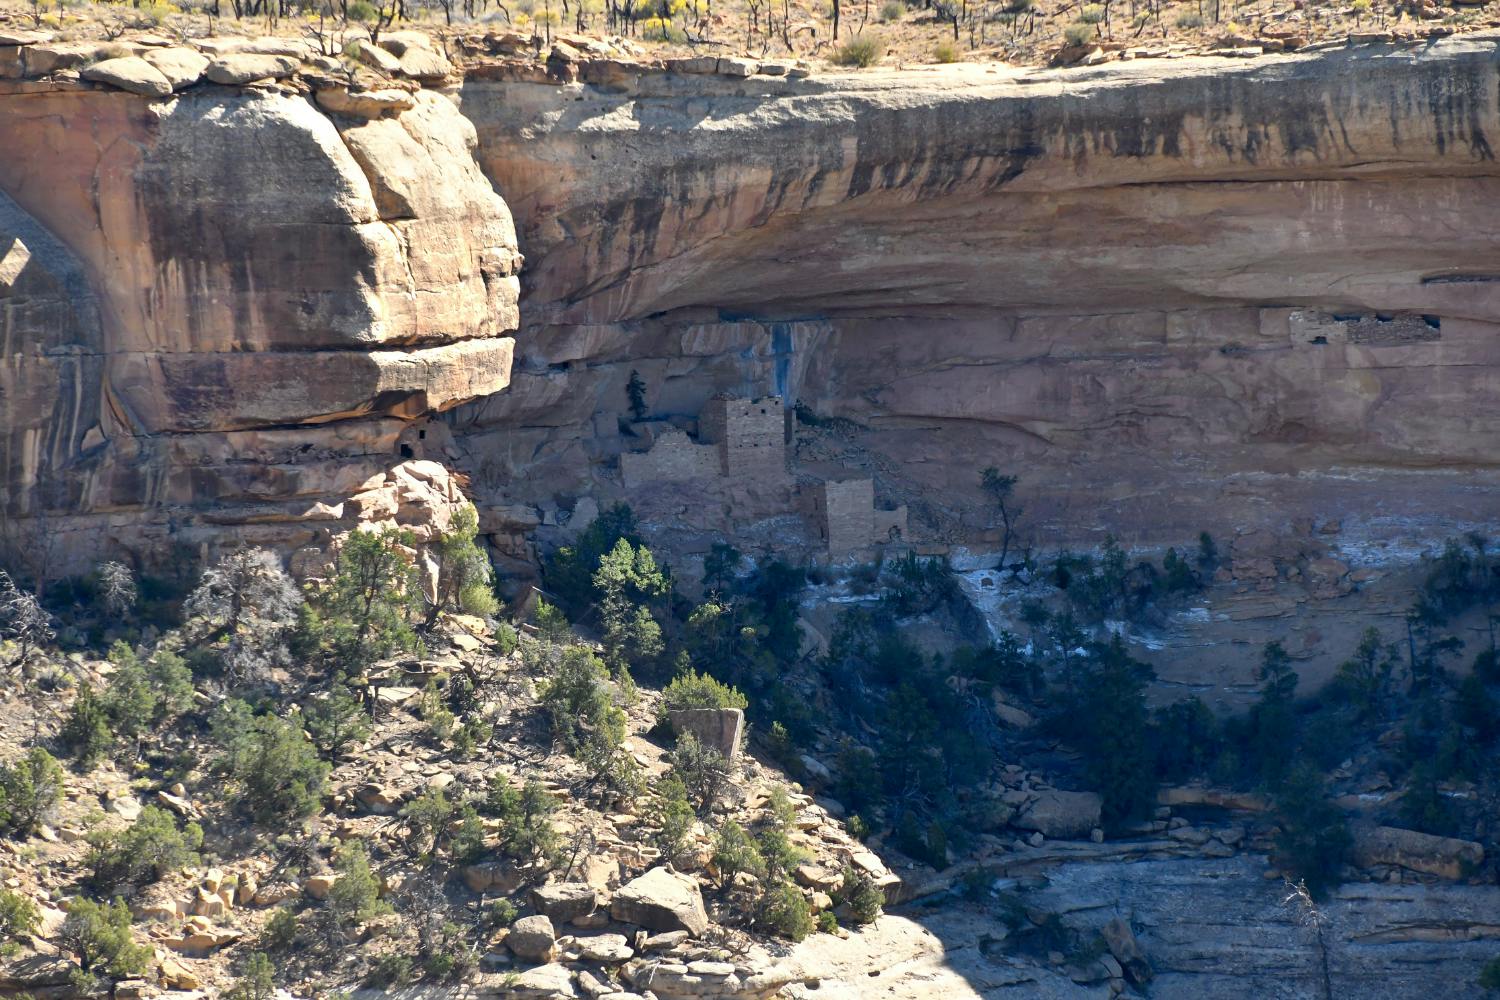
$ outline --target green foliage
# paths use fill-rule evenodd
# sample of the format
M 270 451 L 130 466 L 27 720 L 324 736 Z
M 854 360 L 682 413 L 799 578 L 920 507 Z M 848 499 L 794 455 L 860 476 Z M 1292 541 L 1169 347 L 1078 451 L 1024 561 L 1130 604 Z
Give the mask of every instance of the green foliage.
M 679 737 L 669 757 L 673 772 L 679 778 L 700 815 L 709 812 L 722 796 L 730 780 L 730 766 L 718 749 L 703 745 L 691 732 L 684 732 Z
M 516 789 L 505 774 L 493 774 L 481 811 L 501 821 L 498 837 L 501 850 L 508 856 L 524 860 L 554 858 L 558 852 L 560 840 L 549 818 L 558 805 L 555 799 L 538 781 L 530 780 L 520 789 Z
M 44 749 L 35 746 L 13 764 L 0 764 L 0 833 L 16 836 L 28 836 L 37 831 L 48 818 L 62 797 L 64 789 L 64 773 L 57 761 Z
M 653 665 L 664 649 L 661 627 L 652 614 L 651 607 L 665 598 L 671 590 L 667 576 L 659 569 L 649 548 L 643 545 L 633 545 L 622 537 L 611 551 L 602 556 L 593 580 L 595 592 L 598 596 L 605 662 L 617 676 Z
M 838 932 L 839 928 L 838 919 L 832 910 L 825 910 L 817 913 L 816 926 L 819 933 L 834 934 Z
M 731 708 L 746 709 L 749 700 L 738 689 L 722 683 L 707 673 L 700 674 L 690 668 L 687 672 L 677 676 L 662 690 L 661 713 L 663 717 L 670 711 L 697 709 L 724 709 Z
M 883 47 L 877 38 L 871 36 L 857 35 L 835 50 L 830 59 L 836 65 L 848 67 L 868 68 L 878 62 L 883 52 Z
M 460 610 L 466 613 L 486 617 L 493 615 L 498 607 L 492 588 L 492 571 L 489 560 L 476 541 L 478 534 L 478 515 L 473 505 L 465 503 L 453 516 L 450 529 L 429 549 L 436 559 L 438 568 L 435 600 L 429 604 L 427 625 L 431 626 L 442 612 Z
M 690 841 L 695 814 L 683 782 L 674 774 L 668 774 L 657 783 L 655 800 L 650 811 L 650 820 L 656 829 L 652 839 L 662 859 L 672 863 L 684 854 Z
M 276 992 L 274 967 L 269 957 L 264 952 L 254 952 L 248 956 L 240 975 L 233 987 L 223 994 L 225 1000 L 272 1000 Z
M 196 823 L 189 823 L 180 829 L 174 814 L 155 806 L 146 806 L 132 825 L 120 831 L 95 831 L 88 837 L 91 848 L 86 863 L 90 869 L 89 886 L 100 895 L 111 896 L 122 890 L 133 890 L 161 879 L 173 870 L 197 863 L 197 852 L 203 842 L 203 831 Z
M 129 738 L 138 737 L 168 717 L 182 712 L 191 706 L 194 691 L 191 671 L 182 657 L 168 650 L 159 650 L 144 662 L 126 643 L 116 642 L 109 652 L 109 658 L 115 668 L 101 702 L 115 734 Z
M 1299 675 L 1292 669 L 1289 655 L 1278 640 L 1265 643 L 1257 676 L 1262 683 L 1260 698 L 1249 714 L 1247 755 L 1262 782 L 1272 786 L 1286 773 L 1297 750 L 1297 724 L 1294 701 Z
M 401 808 L 399 814 L 408 829 L 407 847 L 414 858 L 432 857 L 448 834 L 449 828 L 459 811 L 459 804 L 449 799 L 446 790 L 442 788 L 428 788 L 423 794 L 413 799 Z
M 940 557 L 919 558 L 913 551 L 890 565 L 896 581 L 881 600 L 884 608 L 897 618 L 928 614 L 963 598 L 948 560 Z
M 765 862 L 754 839 L 739 824 L 727 819 L 715 834 L 712 858 L 712 865 L 717 873 L 721 886 L 731 883 L 737 874 L 746 873 L 759 878 L 765 875 Z
M 541 703 L 550 716 L 554 735 L 566 745 L 570 753 L 599 775 L 607 772 L 624 740 L 626 723 L 625 714 L 616 703 L 616 690 L 599 658 L 585 647 L 571 647 L 564 652 L 556 673 L 542 690 Z
M 800 890 L 791 882 L 783 879 L 768 887 L 761 895 L 756 903 L 754 919 L 755 924 L 763 929 L 796 942 L 802 941 L 814 930 L 814 924 L 810 906 Z
M 1479 988 L 1489 991 L 1500 991 L 1500 955 L 1488 961 L 1482 969 L 1478 981 Z
M 906 11 L 905 5 L 895 0 L 890 0 L 881 7 L 880 15 L 880 19 L 884 22 L 888 23 L 898 21 L 903 18 Z
M 944 41 L 935 46 L 933 53 L 934 61 L 941 64 L 949 64 L 957 62 L 959 57 L 957 48 L 950 42 Z
M 354 530 L 344 536 L 330 589 L 321 596 L 320 616 L 303 617 L 304 647 L 310 645 L 331 657 L 333 664 L 352 674 L 360 672 L 371 663 L 398 651 L 414 649 L 418 643 L 410 621 L 421 598 L 421 586 L 409 552 L 415 541 L 410 532 L 389 527 L 380 531 Z
M 1309 765 L 1301 764 L 1291 770 L 1275 800 L 1280 831 L 1276 838 L 1276 856 L 1279 863 L 1296 878 L 1303 881 L 1314 898 L 1319 898 L 1326 889 L 1339 881 L 1341 868 L 1350 846 L 1351 839 L 1343 812 L 1327 798 L 1322 776 Z
M 1080 21 L 1068 25 L 1064 30 L 1064 38 L 1069 46 L 1081 46 L 1093 39 L 1097 34 L 1097 27 L 1093 24 Z
M 843 884 L 839 891 L 838 900 L 847 905 L 851 921 L 857 926 L 872 923 L 880 914 L 885 901 L 884 894 L 868 874 L 851 866 L 845 866 L 842 872 Z
M 360 840 L 350 840 L 340 847 L 336 858 L 335 867 L 339 875 L 329 892 L 327 904 L 335 926 L 340 929 L 347 929 L 364 923 L 388 911 L 389 907 L 380 900 L 380 884 L 370 867 L 368 853 Z
M 1394 644 L 1386 645 L 1382 643 L 1378 630 L 1371 626 L 1364 632 L 1354 654 L 1340 666 L 1337 676 L 1337 684 L 1348 696 L 1363 719 L 1375 719 L 1383 716 L 1383 706 L 1391 693 L 1391 679 L 1399 657 L 1398 649 Z
M 563 547 L 543 562 L 544 577 L 548 590 L 557 595 L 564 610 L 575 616 L 589 605 L 594 596 L 594 577 L 599 568 L 601 557 L 614 550 L 618 541 L 625 540 L 633 545 L 639 544 L 633 512 L 626 504 L 616 504 L 599 515 L 581 534 L 572 546 Z
M 1090 657 L 1082 666 L 1076 691 L 1063 697 L 1053 724 L 1059 734 L 1083 754 L 1088 782 L 1104 798 L 1103 817 L 1107 825 L 1115 826 L 1141 815 L 1153 804 L 1156 789 L 1154 756 L 1145 701 L 1145 687 L 1155 676 L 1150 666 L 1131 657 L 1118 634 L 1107 643 L 1092 644 Z
M 1201 699 L 1196 696 L 1156 710 L 1153 717 L 1152 736 L 1156 774 L 1161 780 L 1175 783 L 1206 774 L 1222 752 L 1224 743 L 1221 727 L 1213 713 Z
M 370 734 L 370 721 L 360 701 L 346 685 L 337 683 L 325 695 L 307 704 L 304 713 L 304 725 L 318 749 L 331 761 L 338 761 L 347 749 L 365 740 Z
M 768 879 L 773 882 L 787 877 L 800 865 L 808 861 L 808 854 L 791 843 L 785 826 L 778 824 L 761 830 L 757 838 L 757 845 L 765 864 Z
M 82 683 L 60 733 L 60 739 L 69 749 L 80 766 L 89 768 L 114 745 L 114 734 L 110 725 L 109 714 L 104 703 L 88 683 Z
M 296 940 L 300 927 L 299 919 L 294 911 L 287 907 L 278 907 L 271 915 L 264 926 L 260 940 L 263 947 L 274 950 L 289 948 Z
M 1408 778 L 1406 789 L 1400 801 L 1400 813 L 1403 824 L 1422 832 L 1440 836 L 1454 836 L 1458 835 L 1459 817 L 1454 808 L 1443 796 L 1439 790 L 1435 763 L 1425 759 L 1414 768 Z
M 20 939 L 37 932 L 40 927 L 40 913 L 38 907 L 27 897 L 6 889 L 0 889 L 0 946 Z
M 1106 11 L 1104 6 L 1100 4 L 1085 4 L 1080 10 L 1079 21 L 1085 24 L 1094 25 L 1102 23 L 1105 19 Z
M 538 599 L 534 615 L 539 634 L 544 641 L 555 644 L 565 644 L 573 640 L 573 635 L 570 624 L 566 616 L 558 606 L 550 604 L 543 599 Z
M 385 989 L 407 982 L 412 978 L 413 968 L 413 961 L 410 956 L 398 953 L 388 953 L 378 957 L 372 965 L 366 977 L 366 985 L 374 988 Z
M 317 811 L 330 766 L 319 758 L 316 748 L 308 742 L 299 726 L 270 713 L 255 716 L 243 701 L 230 701 L 218 712 L 213 728 L 215 738 L 225 750 L 215 767 L 230 778 L 229 801 L 248 811 L 257 824 L 271 826 L 306 817 Z
M 78 987 L 88 989 L 141 975 L 148 969 L 154 955 L 150 947 L 135 944 L 131 935 L 131 920 L 128 906 L 118 898 L 108 905 L 80 897 L 72 901 L 66 918 L 56 940 L 60 947 L 76 961 L 79 967 L 75 982 Z
M 732 545 L 722 542 L 714 542 L 709 553 L 704 559 L 704 583 L 706 588 L 722 591 L 727 589 L 734 583 L 740 563 L 743 557 L 739 550 Z
M 519 917 L 519 911 L 515 904 L 509 899 L 501 898 L 490 901 L 486 912 L 485 921 L 488 927 L 495 929 L 508 927 Z
M 835 795 L 845 806 L 860 813 L 872 813 L 880 807 L 884 800 L 884 791 L 879 763 L 874 751 L 850 741 L 844 743 L 839 752 L 834 768 L 837 779 L 834 789 Z
M 645 399 L 646 384 L 637 370 L 631 370 L 626 388 L 629 410 L 636 421 L 644 420 L 647 410 Z

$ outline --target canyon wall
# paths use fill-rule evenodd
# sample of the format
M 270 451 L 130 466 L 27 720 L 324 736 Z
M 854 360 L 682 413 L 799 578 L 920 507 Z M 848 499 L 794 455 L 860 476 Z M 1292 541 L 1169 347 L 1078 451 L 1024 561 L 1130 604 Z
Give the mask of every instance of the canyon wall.
M 1491 143 L 1500 126 L 1495 41 L 1472 37 L 1402 48 L 1352 48 L 1267 60 L 1161 59 L 1074 72 L 962 67 L 791 79 L 634 73 L 617 68 L 591 85 L 468 79 L 457 98 L 479 133 L 481 162 L 516 214 L 527 258 L 523 343 L 510 390 L 453 411 L 477 479 L 510 500 L 547 507 L 584 493 L 618 495 L 610 463 L 630 370 L 642 373 L 654 414 L 692 415 L 713 392 L 779 393 L 815 416 L 847 418 L 836 440 L 803 442 L 803 460 L 874 475 L 882 499 L 911 504 L 914 537 L 971 541 L 979 524 L 976 468 L 991 464 L 1019 473 L 1041 543 L 1090 544 L 1110 529 L 1130 543 L 1163 543 L 1303 520 L 1341 527 L 1345 545 L 1376 560 L 1408 556 L 1423 543 L 1493 518 L 1500 359 L 1500 178 Z
M 173 549 L 252 537 L 288 549 L 312 542 L 328 528 L 389 513 L 392 467 L 425 454 L 414 420 L 506 386 L 517 319 L 519 254 L 510 212 L 474 163 L 474 131 L 446 99 L 432 92 L 404 93 L 394 112 L 363 116 L 326 115 L 309 94 L 267 83 L 253 88 L 203 86 L 162 101 L 80 83 L 0 82 L 0 137 L 0 308 L 3 504 L 13 532 L 83 567 L 104 552 L 134 551 L 159 558 Z

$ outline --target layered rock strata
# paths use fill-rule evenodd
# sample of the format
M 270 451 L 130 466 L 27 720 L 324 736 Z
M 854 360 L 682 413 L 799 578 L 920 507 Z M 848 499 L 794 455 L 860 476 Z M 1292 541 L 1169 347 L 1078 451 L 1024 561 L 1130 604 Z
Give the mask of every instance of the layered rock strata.
M 7 418 L 0 439 L 6 510 L 17 533 L 34 533 L 37 517 L 50 517 L 48 529 L 89 531 L 58 548 L 85 558 L 115 543 L 143 550 L 215 542 L 235 525 L 286 548 L 310 541 L 318 521 L 342 519 L 341 501 L 389 480 L 386 472 L 405 459 L 446 456 L 413 421 L 506 386 L 518 313 L 519 254 L 509 212 L 473 159 L 474 131 L 448 99 L 407 85 L 396 101 L 359 108 L 267 81 L 247 88 L 200 85 L 164 100 L 59 80 L 13 83 L 0 92 L 0 133 L 18 154 L 0 158 L 0 322 L 5 347 L 0 400 Z
M 1378 560 L 1485 521 L 1494 513 L 1495 443 L 1500 256 L 1489 236 L 1500 199 L 1492 141 L 1499 125 L 1494 40 L 1469 36 L 1415 46 L 1376 46 L 1254 61 L 1186 59 L 1063 72 L 974 67 L 790 79 L 618 71 L 568 84 L 468 78 L 461 107 L 479 130 L 482 163 L 516 212 L 528 256 L 525 347 L 510 392 L 455 411 L 478 478 L 542 510 L 558 495 L 610 492 L 629 372 L 641 372 L 653 415 L 693 415 L 714 392 L 775 393 L 817 415 L 851 420 L 844 439 L 803 458 L 875 475 L 879 502 L 910 502 L 917 537 L 976 540 L 977 466 L 995 464 L 1019 473 L 1042 544 L 1090 544 L 1111 529 L 1128 543 L 1167 543 L 1300 519 L 1341 523 L 1346 543 Z

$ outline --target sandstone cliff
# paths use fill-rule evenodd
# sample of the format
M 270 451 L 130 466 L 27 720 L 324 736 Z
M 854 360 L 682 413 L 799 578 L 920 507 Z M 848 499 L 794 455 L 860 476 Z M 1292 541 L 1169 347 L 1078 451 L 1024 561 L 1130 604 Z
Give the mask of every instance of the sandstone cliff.
M 6 247 L 0 293 L 6 362 L 0 393 L 8 417 L 0 444 L 9 513 L 18 517 L 43 513 L 82 530 L 109 523 L 128 547 L 143 549 L 141 532 L 168 534 L 178 544 L 214 540 L 226 524 L 344 519 L 341 500 L 381 480 L 387 468 L 423 450 L 406 422 L 505 386 L 517 316 L 519 255 L 509 212 L 473 160 L 474 130 L 443 97 L 426 91 L 411 95 L 406 110 L 377 117 L 326 115 L 310 96 L 278 90 L 201 87 L 167 100 L 60 84 L 15 86 L 0 95 L 0 132 L 17 154 L 0 160 L 0 246 Z M 85 558 L 109 542 L 74 540 L 61 549 Z M 307 530 L 273 529 L 281 547 L 308 540 Z
M 713 391 L 777 392 L 821 415 L 847 417 L 868 428 L 835 461 L 875 473 L 881 494 L 913 503 L 913 530 L 964 537 L 962 499 L 989 462 L 1020 472 L 1036 512 L 1046 512 L 1043 542 L 1092 542 L 1105 527 L 1133 542 L 1166 542 L 1300 517 L 1341 521 L 1350 544 L 1409 542 L 1481 522 L 1493 512 L 1495 342 L 1500 261 L 1488 233 L 1496 199 L 1497 68 L 1493 40 L 1472 38 L 1404 48 L 1349 49 L 1252 63 L 1190 58 L 1063 73 L 970 67 L 791 80 L 617 73 L 601 85 L 467 81 L 460 106 L 479 129 L 481 161 L 516 213 L 528 258 L 523 358 L 510 391 L 456 412 L 481 480 L 529 503 L 599 488 L 596 462 L 622 447 L 611 438 L 630 369 L 642 372 L 657 412 L 692 414 Z

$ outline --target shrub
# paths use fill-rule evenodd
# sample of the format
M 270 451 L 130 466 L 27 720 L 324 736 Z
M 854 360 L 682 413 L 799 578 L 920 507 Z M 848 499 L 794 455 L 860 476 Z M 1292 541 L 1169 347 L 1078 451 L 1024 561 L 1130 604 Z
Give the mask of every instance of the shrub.
M 264 926 L 260 940 L 261 944 L 268 949 L 276 950 L 290 947 L 295 941 L 300 928 L 299 918 L 293 910 L 287 907 L 279 907 L 271 915 Z
M 419 581 L 409 553 L 415 541 L 410 532 L 389 528 L 378 532 L 359 530 L 348 532 L 341 545 L 331 587 L 322 603 L 322 617 L 304 622 L 304 631 L 311 633 L 302 642 L 329 651 L 337 665 L 351 672 L 362 671 L 368 664 L 400 650 L 411 650 L 418 644 L 410 619 L 422 595 Z
M 880 914 L 885 901 L 884 894 L 868 874 L 851 866 L 846 865 L 843 870 L 843 884 L 839 892 L 839 900 L 848 906 L 850 917 L 856 926 L 872 923 Z
M 684 673 L 674 678 L 662 691 L 661 712 L 662 717 L 672 711 L 700 709 L 746 709 L 749 701 L 738 689 L 722 683 L 707 673 L 700 674 L 690 668 Z
M 135 608 L 139 599 L 137 587 L 131 569 L 117 561 L 109 561 L 102 564 L 97 570 L 99 600 L 106 614 L 116 619 L 125 619 Z
M 80 687 L 60 732 L 60 739 L 69 749 L 80 766 L 89 768 L 114 745 L 114 736 L 105 704 L 95 693 L 91 685 L 84 683 Z
M 875 64 L 882 56 L 882 47 L 876 37 L 860 35 L 853 38 L 835 50 L 832 60 L 836 65 L 863 68 L 867 68 Z
M 12 764 L 0 764 L 0 833 L 27 836 L 35 832 L 48 819 L 63 795 L 64 775 L 61 766 L 46 750 L 38 747 L 30 750 L 24 757 Z
M 1480 988 L 1490 991 L 1500 991 L 1500 956 L 1488 961 L 1482 969 L 1478 981 Z
M 934 60 L 938 63 L 943 64 L 950 64 L 958 61 L 958 49 L 950 42 L 942 42 L 937 45 L 933 51 Z
M 664 861 L 673 862 L 683 855 L 689 843 L 695 818 L 695 814 L 682 781 L 675 774 L 668 774 L 657 784 L 657 796 L 651 811 L 651 821 L 657 828 L 652 840 Z
M 486 923 L 490 928 L 495 929 L 508 927 L 517 919 L 519 912 L 514 903 L 508 899 L 502 898 L 491 901 L 486 912 Z
M 28 935 L 34 934 L 40 927 L 40 913 L 35 903 L 25 896 L 0 888 L 0 956 L 3 956 L 3 946 Z
M 721 797 L 730 781 L 730 768 L 724 757 L 717 749 L 703 745 L 691 732 L 683 732 L 670 755 L 671 765 L 700 814 L 710 811 Z
M 272 1000 L 276 992 L 274 977 L 274 967 L 268 956 L 262 952 L 254 952 L 247 958 L 243 969 L 234 986 L 224 993 L 225 1000 Z
M 430 627 L 444 611 L 461 610 L 469 614 L 487 617 L 495 613 L 498 607 L 492 588 L 492 570 L 487 556 L 476 542 L 478 531 L 477 513 L 472 504 L 464 504 L 453 516 L 449 532 L 442 535 L 431 550 L 437 561 L 436 600 L 429 604 L 426 624 Z
M 306 740 L 299 726 L 270 714 L 255 716 L 243 702 L 234 701 L 224 707 L 215 721 L 213 732 L 226 751 L 216 766 L 230 777 L 230 801 L 247 810 L 258 824 L 272 825 L 309 816 L 317 810 L 330 766 L 319 758 L 315 747 Z
M 717 873 L 721 886 L 729 884 L 739 873 L 746 873 L 759 878 L 765 875 L 765 862 L 755 842 L 740 825 L 732 821 L 726 821 L 716 833 L 712 857 L 712 865 Z
M 575 614 L 586 607 L 594 597 L 594 578 L 602 556 L 613 550 L 619 540 L 624 539 L 634 544 L 639 543 L 634 515 L 629 506 L 622 503 L 615 505 L 603 512 L 587 526 L 573 545 L 561 548 L 543 563 L 544 577 L 548 590 L 557 594 L 564 609 Z
M 1106 11 L 1102 4 L 1084 4 L 1080 10 L 1078 21 L 1085 24 L 1097 25 L 1105 21 Z
M 483 811 L 500 820 L 498 839 L 501 850 L 510 857 L 525 860 L 536 858 L 552 859 L 558 851 L 559 838 L 549 818 L 557 805 L 555 798 L 537 781 L 531 779 L 519 790 L 511 785 L 506 775 L 498 773 L 491 776 L 489 791 L 483 803 Z
M 832 910 L 825 910 L 818 913 L 816 923 L 817 929 L 820 933 L 835 934 L 839 931 L 838 919 Z
M 809 904 L 799 889 L 792 883 L 783 879 L 766 889 L 758 899 L 755 909 L 755 922 L 759 927 L 799 943 L 815 929 Z
M 74 984 L 82 990 L 142 975 L 149 967 L 154 955 L 151 948 L 135 944 L 131 935 L 131 916 L 123 900 L 116 900 L 111 904 L 103 904 L 81 897 L 73 900 L 56 941 L 79 965 Z
M 889 23 L 898 21 L 902 19 L 906 11 L 905 5 L 895 0 L 891 0 L 882 6 L 880 13 L 880 17 L 881 21 Z
M 366 984 L 371 987 L 385 989 L 407 981 L 412 977 L 413 961 L 410 956 L 394 953 L 388 953 L 376 959 L 366 977 Z
M 370 732 L 369 718 L 359 701 L 346 685 L 336 683 L 326 695 L 308 705 L 304 713 L 305 727 L 318 749 L 332 761 L 340 759 L 346 749 L 365 740 Z
M 123 889 L 130 890 L 158 881 L 172 870 L 197 862 L 197 850 L 202 846 L 203 832 L 197 824 L 189 823 L 180 830 L 172 813 L 155 806 L 146 806 L 132 825 L 121 831 L 97 831 L 89 836 L 91 848 L 86 863 L 91 870 L 89 885 L 99 893 L 108 897 Z
M 1095 37 L 1097 30 L 1095 25 L 1079 21 L 1067 26 L 1064 31 L 1064 39 L 1069 46 L 1082 46 Z
M 1440 836 L 1455 836 L 1458 832 L 1459 818 L 1456 812 L 1439 790 L 1435 767 L 1432 761 L 1424 760 L 1414 767 L 1407 781 L 1407 787 L 1400 801 L 1400 813 L 1403 823 L 1422 832 Z
M 338 850 L 335 866 L 339 876 L 328 893 L 328 906 L 336 928 L 344 929 L 359 925 L 387 911 L 387 907 L 379 899 L 380 884 L 370 867 L 367 851 L 361 841 L 351 839 Z
M 1194 12 L 1188 12 L 1179 15 L 1174 22 L 1175 26 L 1179 29 L 1194 29 L 1201 28 L 1204 23 L 1204 19 L 1202 15 Z
M 628 672 L 649 667 L 656 662 L 664 648 L 661 627 L 651 613 L 651 606 L 667 597 L 671 589 L 670 580 L 658 566 L 652 553 L 644 544 L 634 546 L 622 537 L 611 551 L 600 558 L 599 567 L 593 578 L 593 588 L 597 596 L 605 661 L 617 678 Z
M 1328 887 L 1338 882 L 1341 868 L 1351 842 L 1344 815 L 1326 796 L 1322 775 L 1304 763 L 1292 770 L 1275 802 L 1281 830 L 1276 839 L 1277 861 L 1299 880 L 1303 881 L 1314 898 L 1319 898 Z
M 603 664 L 591 651 L 582 647 L 572 647 L 565 651 L 556 673 L 542 690 L 541 701 L 551 717 L 554 734 L 563 740 L 572 755 L 599 774 L 606 771 L 625 737 L 625 714 L 615 703 L 616 695 Z
M 806 853 L 792 844 L 785 830 L 777 825 L 761 830 L 758 839 L 758 847 L 765 864 L 768 879 L 774 881 L 785 878 L 800 865 L 808 860 Z
M 115 734 L 129 738 L 138 737 L 170 716 L 178 714 L 191 707 L 194 693 L 192 674 L 184 658 L 169 650 L 159 650 L 144 661 L 125 643 L 117 641 L 108 654 L 115 668 L 101 701 Z

